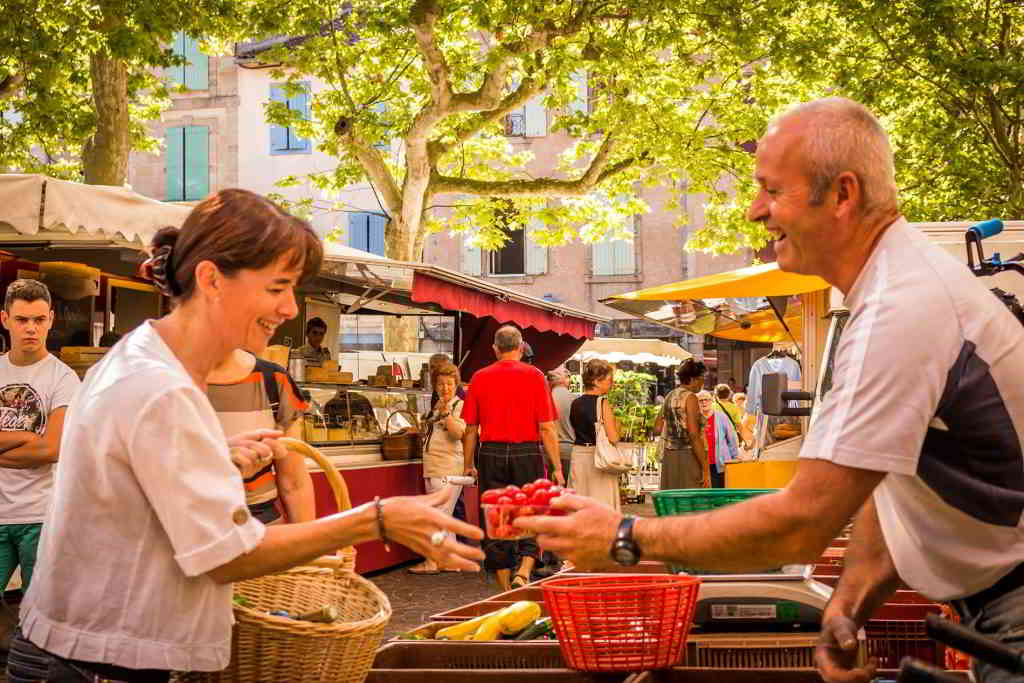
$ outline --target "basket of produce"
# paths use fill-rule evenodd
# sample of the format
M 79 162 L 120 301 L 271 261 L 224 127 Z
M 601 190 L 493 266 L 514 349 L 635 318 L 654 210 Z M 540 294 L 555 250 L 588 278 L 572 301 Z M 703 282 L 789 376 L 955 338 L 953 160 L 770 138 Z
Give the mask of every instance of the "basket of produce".
M 756 496 L 777 491 L 777 489 L 677 489 L 657 491 L 653 493 L 655 511 L 658 516 L 668 516 L 706 511 L 722 507 L 743 501 Z
M 649 574 L 619 574 L 554 578 L 542 584 L 546 606 L 550 613 L 564 659 L 570 668 L 587 671 L 636 671 L 672 667 L 682 660 L 686 642 L 693 620 L 700 582 L 699 578 L 685 575 Z
M 335 683 L 361 683 L 369 670 L 391 615 L 388 598 L 371 582 L 351 572 L 305 567 L 235 583 L 235 626 L 233 631 L 231 663 L 221 672 L 179 674 L 178 681 L 213 683 L 253 683 L 271 681 L 319 681 Z
M 407 460 L 421 457 L 422 446 L 417 417 L 408 410 L 396 410 L 389 415 L 385 425 L 384 434 L 382 440 L 382 454 L 384 460 Z M 411 426 L 402 428 L 395 432 L 391 432 L 392 419 L 399 414 L 405 416 Z

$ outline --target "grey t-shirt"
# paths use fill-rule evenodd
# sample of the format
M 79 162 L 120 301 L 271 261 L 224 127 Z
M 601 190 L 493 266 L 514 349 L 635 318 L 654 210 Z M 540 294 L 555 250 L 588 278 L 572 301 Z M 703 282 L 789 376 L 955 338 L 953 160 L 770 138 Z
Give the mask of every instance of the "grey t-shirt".
M 800 457 L 822 459 L 846 466 L 889 473 L 873 493 L 885 541 L 901 578 L 917 591 L 939 601 L 968 596 L 992 585 L 1024 560 L 1024 448 L 1024 327 L 989 290 L 986 283 L 900 218 L 884 234 L 845 300 L 851 314 L 837 350 L 833 387 L 816 411 Z
M 43 436 L 46 432 L 50 414 L 59 408 L 68 406 L 80 384 L 79 378 L 71 368 L 50 353 L 41 360 L 29 366 L 14 365 L 7 355 L 0 357 L 0 431 L 27 431 Z M 0 468 L 0 524 L 16 524 L 39 523 L 44 520 L 53 485 L 53 464 L 22 469 Z
M 559 442 L 568 443 L 573 443 L 575 440 L 575 434 L 570 421 L 570 414 L 572 402 L 580 395 L 571 393 L 565 386 L 557 386 L 552 391 L 552 398 L 558 414 L 556 425 L 557 434 Z

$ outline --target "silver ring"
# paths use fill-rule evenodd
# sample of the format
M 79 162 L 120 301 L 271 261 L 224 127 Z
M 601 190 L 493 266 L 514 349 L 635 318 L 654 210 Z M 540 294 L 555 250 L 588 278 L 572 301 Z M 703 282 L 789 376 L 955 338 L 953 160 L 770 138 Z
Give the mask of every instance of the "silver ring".
M 444 542 L 448 535 L 448 532 L 444 530 L 438 530 L 431 535 L 430 539 L 431 545 L 436 547 L 441 546 Z

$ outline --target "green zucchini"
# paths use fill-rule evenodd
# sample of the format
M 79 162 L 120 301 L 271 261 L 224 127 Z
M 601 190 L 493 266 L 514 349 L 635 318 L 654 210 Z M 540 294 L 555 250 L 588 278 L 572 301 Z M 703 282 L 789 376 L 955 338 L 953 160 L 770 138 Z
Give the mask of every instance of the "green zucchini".
M 553 620 L 549 617 L 537 619 L 514 638 L 519 641 L 540 639 L 548 633 L 553 632 Z

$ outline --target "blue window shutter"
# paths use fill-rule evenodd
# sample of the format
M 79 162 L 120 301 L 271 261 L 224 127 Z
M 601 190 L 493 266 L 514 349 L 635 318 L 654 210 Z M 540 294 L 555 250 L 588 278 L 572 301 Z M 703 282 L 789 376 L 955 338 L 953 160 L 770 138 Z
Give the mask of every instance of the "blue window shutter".
M 576 71 L 570 76 L 576 91 L 574 100 L 569 103 L 569 112 L 574 113 L 579 112 L 585 114 L 589 114 L 589 96 L 587 71 Z
M 270 124 L 270 149 L 272 153 L 289 150 L 289 128 L 274 124 Z M 270 95 L 271 102 L 288 102 L 286 97 L 280 86 L 271 86 Z
M 310 96 L 308 90 L 304 90 L 289 99 L 288 103 L 289 109 L 298 111 L 303 120 L 310 120 L 310 106 L 309 102 Z M 289 149 L 301 151 L 309 151 L 311 147 L 310 139 L 299 138 L 293 129 L 289 129 Z
M 385 237 L 386 227 L 389 221 L 387 217 L 376 214 L 368 214 L 368 251 L 374 254 L 387 257 L 387 246 Z
M 209 128 L 205 126 L 187 126 L 184 131 L 185 163 L 185 201 L 200 200 L 206 197 L 209 192 Z
M 210 87 L 208 78 L 209 70 L 208 57 L 200 52 L 198 39 L 183 35 L 184 42 L 183 53 L 189 63 L 184 68 L 183 81 L 186 88 L 190 90 L 206 90 Z
M 593 275 L 598 276 L 610 275 L 614 274 L 614 246 L 612 241 L 606 239 L 592 245 L 592 269 Z
M 170 66 L 165 73 L 173 85 L 183 85 L 185 81 L 185 67 L 180 65 Z M 179 31 L 174 33 L 171 46 L 172 52 L 175 56 L 185 56 L 185 36 L 183 32 Z
M 165 140 L 166 184 L 166 201 L 184 201 L 184 127 L 174 127 L 166 129 Z
M 365 213 L 349 213 L 349 246 L 369 252 L 368 227 L 368 215 Z

